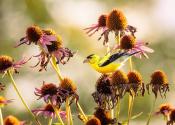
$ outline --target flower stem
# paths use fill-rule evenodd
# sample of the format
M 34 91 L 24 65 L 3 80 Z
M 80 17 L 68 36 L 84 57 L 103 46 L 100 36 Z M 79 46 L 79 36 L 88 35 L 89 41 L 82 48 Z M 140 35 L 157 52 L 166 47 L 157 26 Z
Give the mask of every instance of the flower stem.
M 86 122 L 88 120 L 80 105 L 78 101 L 77 104 L 77 106 L 80 112 L 83 116 Z
M 42 125 L 41 124 L 35 116 L 31 111 L 28 106 L 24 99 L 23 98 L 18 88 L 17 87 L 13 77 L 9 69 L 7 72 L 7 73 L 10 79 L 15 90 L 17 94 L 21 100 L 24 106 L 30 115 L 31 115 L 38 125 Z
M 0 106 L 0 108 L 0 125 L 3 125 L 3 121 L 2 110 Z
M 67 98 L 66 101 L 66 109 L 67 123 L 69 125 L 73 125 L 72 117 L 71 113 L 70 104 L 69 98 Z
M 51 64 L 54 69 L 55 70 L 58 77 L 61 82 L 63 79 L 59 68 L 56 62 L 56 58 L 52 56 L 52 59 Z
M 120 100 L 119 98 L 116 106 L 116 118 L 118 124 L 120 112 Z
M 65 125 L 64 124 L 59 113 L 58 109 L 54 106 L 52 106 L 55 112 L 58 119 L 58 123 L 59 121 L 61 125 Z
M 118 33 L 116 41 L 119 46 L 120 46 L 120 39 L 121 41 L 120 36 L 120 31 L 118 31 Z
M 130 71 L 134 70 L 133 69 L 132 58 L 131 56 L 129 59 L 129 63 Z
M 156 103 L 156 97 L 153 103 L 153 105 L 149 114 L 148 119 L 146 125 L 149 125 L 153 111 Z
M 49 120 L 48 125 L 52 125 L 52 118 L 49 118 Z

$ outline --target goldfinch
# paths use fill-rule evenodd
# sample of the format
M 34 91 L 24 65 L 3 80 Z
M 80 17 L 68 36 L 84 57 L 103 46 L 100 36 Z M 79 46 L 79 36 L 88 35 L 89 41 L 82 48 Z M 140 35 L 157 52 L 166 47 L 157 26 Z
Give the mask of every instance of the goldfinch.
M 109 53 L 103 57 L 101 57 L 95 54 L 92 54 L 86 57 L 86 58 L 83 62 L 83 63 L 87 63 L 91 65 L 90 66 L 98 72 L 101 73 L 111 73 L 116 71 L 116 70 L 121 68 L 124 64 L 130 57 L 131 56 L 137 53 L 140 53 L 138 52 L 137 52 L 129 54 L 126 52 L 119 52 L 117 53 L 116 53 L 112 55 L 109 54 Z M 122 58 L 120 57 L 124 57 L 126 58 L 124 60 L 119 62 L 114 62 L 117 60 Z M 125 57 L 126 55 L 128 57 Z

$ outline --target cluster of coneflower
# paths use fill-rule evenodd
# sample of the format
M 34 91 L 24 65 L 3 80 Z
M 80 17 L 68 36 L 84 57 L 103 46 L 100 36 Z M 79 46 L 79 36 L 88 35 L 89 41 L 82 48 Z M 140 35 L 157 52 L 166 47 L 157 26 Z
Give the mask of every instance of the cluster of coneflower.
M 132 100 L 129 105 L 128 116 L 128 120 L 127 125 L 129 122 L 132 110 L 132 106 L 134 101 L 134 97 L 139 96 L 139 95 L 144 96 L 145 88 L 149 91 L 150 87 L 156 98 L 157 98 L 159 92 L 162 97 L 164 97 L 169 89 L 167 77 L 164 72 L 159 70 L 154 72 L 151 76 L 151 80 L 149 84 L 145 85 L 139 72 L 132 69 L 132 61 L 130 56 L 130 70 L 127 75 L 122 70 L 117 70 L 111 73 L 103 73 L 97 81 L 96 84 L 96 91 L 92 95 L 97 105 L 95 109 L 94 114 L 90 117 L 86 116 L 79 103 L 79 96 L 77 92 L 77 87 L 75 83 L 69 78 L 62 75 L 58 65 L 62 64 L 66 64 L 69 60 L 76 53 L 65 47 L 64 47 L 62 39 L 54 30 L 50 29 L 43 29 L 38 26 L 34 25 L 27 28 L 25 36 L 17 43 L 16 48 L 24 44 L 29 45 L 33 44 L 40 48 L 40 54 L 33 56 L 32 54 L 30 58 L 24 58 L 19 61 L 15 61 L 12 57 L 4 55 L 0 55 L 0 72 L 3 76 L 7 75 L 11 81 L 12 84 L 15 90 L 29 114 L 31 114 L 36 125 L 42 125 L 38 119 L 38 115 L 42 115 L 48 119 L 48 125 L 52 124 L 54 118 L 58 117 L 58 124 L 64 125 L 65 124 L 69 125 L 73 125 L 73 120 L 71 110 L 71 104 L 75 102 L 78 111 L 77 115 L 80 120 L 86 125 L 105 125 L 116 124 L 120 125 L 124 123 L 119 119 L 120 106 L 120 100 L 128 93 Z M 99 40 L 104 36 L 104 44 L 107 48 L 107 53 L 119 52 L 136 53 L 133 55 L 140 58 L 143 54 L 147 59 L 148 57 L 147 53 L 151 53 L 154 51 L 152 49 L 147 47 L 148 44 L 141 41 L 137 41 L 135 36 L 136 28 L 132 26 L 127 24 L 127 20 L 123 12 L 117 9 L 113 9 L 108 15 L 104 14 L 100 16 L 98 20 L 98 24 L 93 25 L 85 29 L 90 36 L 94 34 L 98 30 L 102 29 L 102 33 Z M 34 93 L 39 99 L 43 99 L 45 105 L 40 108 L 35 109 L 31 110 L 28 106 L 20 92 L 14 79 L 13 76 L 14 73 L 18 73 L 18 69 L 22 67 L 26 63 L 30 60 L 37 57 L 38 61 L 35 66 L 31 66 L 33 67 L 40 66 L 39 72 L 47 69 L 47 65 L 50 63 L 55 71 L 59 79 L 58 84 L 47 82 L 43 82 L 43 84 L 40 88 L 36 88 Z M 3 121 L 2 112 L 0 112 L 0 121 L 1 125 L 22 125 L 27 123 L 27 120 L 23 121 L 18 120 L 17 118 L 11 115 L 7 116 Z M 110 32 L 115 34 L 115 36 L 117 43 L 112 47 L 110 47 L 109 42 L 108 36 Z M 16 100 L 8 100 L 1 96 L 0 97 L 0 109 L 9 103 Z M 171 125 L 175 121 L 173 111 L 175 110 L 171 110 L 170 117 L 168 124 Z M 4 85 L 0 83 L 0 91 L 4 91 Z M 116 111 L 116 118 L 114 118 L 114 108 Z M 149 119 L 147 125 L 149 124 L 151 114 L 150 112 Z

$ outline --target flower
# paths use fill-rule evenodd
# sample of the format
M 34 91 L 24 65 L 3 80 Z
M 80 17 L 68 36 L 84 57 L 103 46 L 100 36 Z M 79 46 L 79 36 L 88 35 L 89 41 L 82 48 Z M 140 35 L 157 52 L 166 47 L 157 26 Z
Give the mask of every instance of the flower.
M 122 71 L 120 70 L 118 70 L 114 72 L 111 76 L 110 80 L 112 84 L 115 88 L 116 93 L 121 99 L 123 97 L 129 88 L 129 83 L 128 85 L 129 81 L 127 75 Z
M 4 55 L 0 55 L 0 73 L 3 73 L 10 69 L 12 69 L 16 72 L 14 73 L 18 73 L 17 70 L 18 69 L 22 67 L 22 65 L 26 64 L 31 58 L 27 59 L 28 58 L 24 58 L 16 62 L 14 62 L 13 58 L 9 56 Z
M 135 36 L 131 35 L 124 35 L 121 39 L 120 45 L 116 45 L 113 49 L 113 50 L 118 49 L 122 49 L 120 50 L 126 51 L 131 54 L 136 52 L 140 52 L 136 54 L 133 56 L 140 58 L 142 57 L 142 55 L 146 57 L 147 58 L 149 58 L 147 54 L 148 53 L 153 53 L 154 51 L 154 50 L 148 47 L 147 48 L 148 43 L 145 44 L 144 42 L 140 41 L 136 41 L 136 40 Z
M 72 80 L 68 78 L 64 78 L 61 82 L 59 86 L 59 90 L 58 93 L 65 102 L 67 98 L 71 98 L 70 103 L 71 104 L 75 98 L 77 103 L 78 99 L 79 101 L 79 97 L 77 93 L 77 88 L 75 84 Z
M 167 125 L 173 125 L 174 122 L 175 124 L 175 109 L 174 109 L 170 112 L 169 119 L 167 122 Z
M 95 109 L 97 110 L 94 112 L 94 116 L 98 118 L 101 122 L 101 125 L 115 124 L 116 123 L 116 119 L 112 119 L 111 116 L 111 114 L 109 110 L 105 110 L 99 107 Z
M 44 49 L 46 49 L 46 45 L 50 45 L 51 44 L 50 41 L 55 41 L 56 39 L 57 38 L 53 35 L 47 35 L 47 34 L 43 32 L 41 28 L 35 25 L 28 27 L 26 31 L 26 36 L 22 38 L 21 38 L 19 43 L 16 47 L 20 46 L 20 45 L 24 44 L 31 45 L 29 44 L 33 43 L 37 45 L 39 45 Z
M 162 104 L 159 106 L 159 110 L 155 113 L 158 114 L 156 115 L 161 114 L 165 116 L 168 116 L 173 109 L 172 105 L 168 103 L 164 103 L 166 104 Z
M 170 90 L 169 89 L 168 80 L 166 75 L 163 71 L 159 70 L 156 71 L 152 73 L 154 74 L 151 75 L 151 79 L 150 83 L 147 85 L 147 89 L 149 93 L 149 86 L 153 87 L 152 88 L 152 91 L 157 99 L 157 95 L 159 91 L 160 94 L 162 98 L 163 94 L 166 98 L 166 92 Z
M 11 102 L 12 102 L 12 100 L 8 100 L 2 96 L 0 96 L 0 108 L 4 107 L 5 105 Z
M 144 96 L 145 88 L 144 87 L 144 83 L 143 83 L 141 74 L 137 71 L 130 71 L 127 75 L 129 82 L 130 86 L 130 90 L 129 90 L 131 95 L 134 95 L 132 94 L 137 95 L 138 95 L 138 91 L 140 91 L 141 95 Z
M 23 121 L 21 121 L 15 117 L 11 115 L 7 116 L 4 120 L 4 125 L 24 125 L 26 123 Z
M 61 106 L 61 102 L 62 102 L 60 98 L 58 98 L 59 96 L 57 95 L 58 89 L 58 88 L 55 84 L 51 83 L 47 83 L 43 82 L 43 84 L 40 89 L 36 88 L 35 87 L 35 92 L 34 92 L 36 96 L 39 96 L 38 100 L 39 99 L 43 98 L 46 103 L 48 103 L 50 100 L 52 104 L 59 106 Z M 60 101 L 57 100 L 60 99 Z
M 94 116 L 95 117 L 93 117 L 86 122 L 86 125 L 101 125 L 101 123 L 99 119 Z
M 50 117 L 55 118 L 56 116 L 53 106 L 50 104 L 45 105 L 44 107 L 35 109 L 31 111 L 36 115 L 43 115 L 45 117 L 49 118 Z M 59 112 L 59 113 L 61 117 L 61 118 L 66 119 L 66 112 L 62 111 Z
M 117 96 L 114 90 L 114 88 L 111 83 L 109 77 L 109 75 L 104 74 L 97 80 L 96 85 L 96 90 L 93 94 L 92 92 L 92 95 L 95 101 L 98 105 L 100 108 L 105 109 L 113 109 L 115 106 L 117 102 Z
M 86 33 L 90 35 L 88 36 L 92 36 L 93 34 L 101 29 L 103 30 L 103 33 L 105 31 L 106 27 L 106 23 L 107 15 L 105 14 L 104 14 L 100 15 L 100 17 L 98 19 L 98 23 L 97 24 L 93 24 L 93 25 L 89 27 L 84 29 L 84 30 L 88 30 L 87 31 Z

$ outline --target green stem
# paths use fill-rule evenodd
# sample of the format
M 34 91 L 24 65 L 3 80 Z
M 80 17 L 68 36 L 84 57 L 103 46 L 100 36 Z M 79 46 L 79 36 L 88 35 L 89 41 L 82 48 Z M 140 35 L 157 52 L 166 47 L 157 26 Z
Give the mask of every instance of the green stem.
M 116 41 L 119 46 L 120 46 L 120 39 L 121 41 L 120 35 L 120 31 L 118 31 L 117 40 Z
M 48 125 L 52 125 L 52 118 L 49 118 L 49 120 Z
M 120 100 L 119 98 L 116 106 L 116 118 L 118 124 L 120 112 Z
M 129 63 L 130 71 L 134 70 L 133 69 L 132 58 L 131 56 L 129 59 Z
M 58 123 L 59 121 L 61 125 L 65 125 L 64 124 L 61 118 L 61 117 L 57 108 L 53 106 L 53 108 L 55 112 L 58 119 Z
M 83 116 L 86 122 L 88 119 L 82 109 L 78 101 L 77 104 L 77 105 L 80 112 Z
M 128 125 L 129 125 L 129 122 L 132 115 L 132 111 L 134 103 L 134 94 L 133 96 L 129 95 L 128 109 Z
M 24 99 L 23 98 L 18 88 L 17 87 L 13 77 L 9 69 L 7 72 L 7 73 L 10 79 L 15 90 L 17 94 L 21 100 L 24 106 L 30 115 L 31 115 L 38 125 L 42 125 L 41 124 L 35 116 L 31 111 L 28 106 Z
M 156 97 L 153 103 L 153 105 L 149 114 L 148 119 L 146 125 L 149 125 L 151 119 L 152 113 L 153 113 L 156 102 Z
M 73 125 L 72 114 L 71 115 L 70 102 L 68 97 L 66 100 L 66 109 L 67 119 L 68 125 Z
M 52 55 L 52 59 L 51 64 L 54 70 L 55 70 L 58 77 L 61 82 L 63 79 L 62 75 L 61 74 L 60 70 L 56 62 L 55 56 L 54 58 Z
M 0 125 L 3 125 L 3 121 L 2 110 L 0 106 L 0 108 Z

